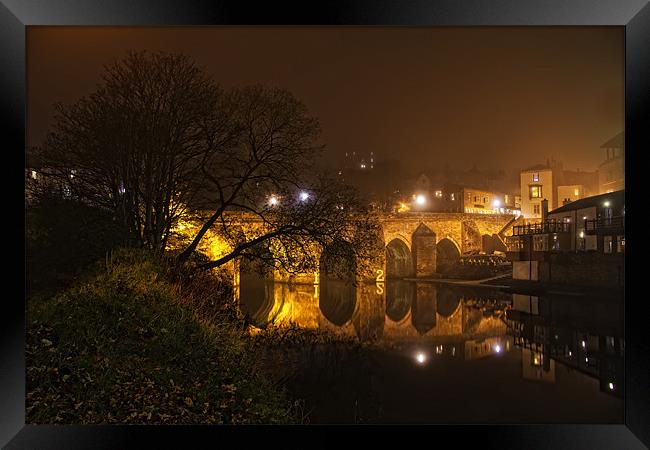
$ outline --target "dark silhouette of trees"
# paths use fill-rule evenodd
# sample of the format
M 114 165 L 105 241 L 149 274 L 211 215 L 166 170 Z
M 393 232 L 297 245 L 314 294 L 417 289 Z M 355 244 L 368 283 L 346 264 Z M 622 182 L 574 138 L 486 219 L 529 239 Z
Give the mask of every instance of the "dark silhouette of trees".
M 220 145 L 225 136 L 217 136 L 222 121 L 221 91 L 193 62 L 183 55 L 131 53 L 125 59 L 107 67 L 103 76 L 103 82 L 94 93 L 69 106 L 57 105 L 56 125 L 46 140 L 42 154 L 51 175 L 67 183 L 69 196 L 113 211 L 128 232 L 131 245 L 148 248 L 162 254 L 174 220 L 182 215 L 191 191 L 187 188 L 198 172 L 200 158 L 210 146 Z
M 293 272 L 315 270 L 318 250 L 342 241 L 354 248 L 360 258 L 375 255 L 378 227 L 356 191 L 323 174 L 315 165 L 315 158 L 322 149 L 317 143 L 320 132 L 318 120 L 310 115 L 305 105 L 285 90 L 257 85 L 225 91 L 218 86 L 190 59 L 182 55 L 130 53 L 125 59 L 107 67 L 101 84 L 94 93 L 69 106 L 57 105 L 56 123 L 39 152 L 47 174 L 62 187 L 65 196 L 112 212 L 129 237 L 129 245 L 147 248 L 161 256 L 165 251 L 174 226 L 181 218 L 190 216 L 201 222 L 197 232 L 174 258 L 178 266 L 184 265 L 196 251 L 208 231 L 216 230 L 230 245 L 230 253 L 197 266 L 206 269 L 219 266 L 238 257 L 258 258 Z M 255 231 L 245 232 L 234 224 L 243 213 L 256 223 Z M 258 251 L 262 247 L 273 251 Z

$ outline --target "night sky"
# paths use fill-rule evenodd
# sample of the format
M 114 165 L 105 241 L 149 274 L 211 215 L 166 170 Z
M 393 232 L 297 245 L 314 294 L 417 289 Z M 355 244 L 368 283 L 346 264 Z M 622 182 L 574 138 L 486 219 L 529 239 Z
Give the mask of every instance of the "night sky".
M 566 169 L 595 170 L 605 155 L 600 145 L 624 129 L 624 36 L 622 27 L 455 28 L 267 27 L 137 28 L 27 27 L 28 145 L 39 145 L 52 121 L 54 101 L 71 102 L 95 90 L 104 64 L 120 58 L 130 50 L 182 52 L 194 58 L 224 87 L 259 83 L 286 88 L 299 97 L 320 120 L 329 161 L 347 151 L 374 152 L 378 159 L 400 158 L 409 169 L 447 164 L 458 169 L 475 163 L 480 168 L 517 168 L 543 162 L 550 157 L 563 161 Z

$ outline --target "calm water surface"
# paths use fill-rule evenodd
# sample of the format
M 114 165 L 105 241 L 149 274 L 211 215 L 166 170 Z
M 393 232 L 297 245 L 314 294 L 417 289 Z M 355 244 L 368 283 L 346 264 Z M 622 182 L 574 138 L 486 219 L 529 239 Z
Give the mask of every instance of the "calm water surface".
M 445 285 L 397 280 L 355 286 L 341 281 L 323 280 L 318 284 L 290 284 L 265 280 L 253 275 L 241 275 L 239 290 L 241 308 L 256 326 L 263 327 L 270 323 L 280 326 L 294 324 L 305 329 L 317 329 L 373 344 L 360 351 L 351 352 L 336 346 L 314 354 L 287 383 L 294 396 L 305 399 L 309 423 L 623 423 L 623 320 L 621 300 L 578 297 L 541 297 L 504 293 L 492 288 L 458 288 Z

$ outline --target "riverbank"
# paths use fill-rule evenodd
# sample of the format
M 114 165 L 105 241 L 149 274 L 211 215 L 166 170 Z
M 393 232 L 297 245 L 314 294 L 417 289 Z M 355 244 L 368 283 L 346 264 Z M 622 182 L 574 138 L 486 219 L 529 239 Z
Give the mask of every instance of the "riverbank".
M 294 405 L 280 385 L 260 367 L 245 326 L 228 308 L 218 304 L 210 308 L 215 313 L 207 320 L 196 300 L 187 298 L 178 287 L 166 280 L 163 270 L 143 255 L 132 251 L 122 253 L 70 288 L 54 296 L 29 298 L 27 302 L 26 385 L 26 423 L 97 424 L 223 424 L 290 423 L 301 422 Z

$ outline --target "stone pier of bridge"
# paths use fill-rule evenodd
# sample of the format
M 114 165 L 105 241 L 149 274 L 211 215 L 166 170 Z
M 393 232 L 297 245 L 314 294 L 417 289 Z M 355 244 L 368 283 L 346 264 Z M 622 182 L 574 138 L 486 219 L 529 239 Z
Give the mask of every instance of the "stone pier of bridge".
M 511 235 L 514 216 L 499 214 L 431 213 L 401 213 L 380 216 L 383 243 L 385 250 L 385 258 L 381 261 L 376 261 L 376 278 L 427 278 L 443 272 L 457 262 L 461 255 L 473 251 L 490 253 L 495 250 L 505 251 L 504 241 L 506 236 Z M 297 275 L 290 275 L 280 270 L 276 270 L 271 277 L 278 281 L 292 281 L 298 283 L 318 283 L 318 273 Z M 242 226 L 255 226 L 255 222 L 242 220 Z

